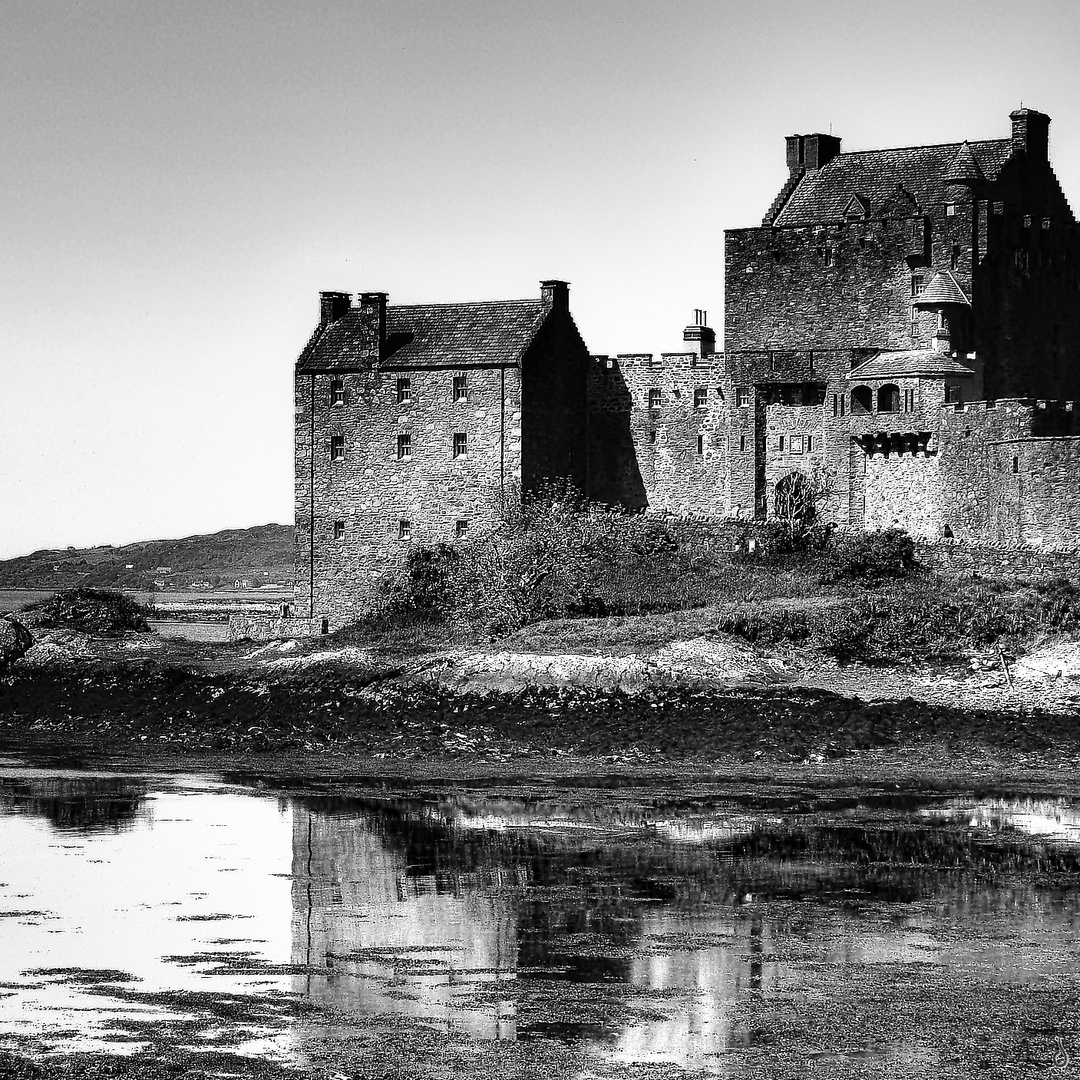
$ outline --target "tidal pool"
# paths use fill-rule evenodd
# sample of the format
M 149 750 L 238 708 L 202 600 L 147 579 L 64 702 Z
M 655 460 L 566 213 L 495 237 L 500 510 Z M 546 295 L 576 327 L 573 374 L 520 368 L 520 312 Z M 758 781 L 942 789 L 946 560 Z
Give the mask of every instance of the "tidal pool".
M 393 1060 L 410 1075 L 491 1075 L 494 1061 L 509 1075 L 543 1060 L 561 1075 L 795 1075 L 956 1076 L 1077 1074 L 1080 973 L 1080 798 L 1015 791 L 756 791 L 717 785 L 607 787 L 494 784 L 289 783 L 274 790 L 265 783 L 209 776 L 43 767 L 9 757 L 0 763 L 0 1047 L 40 1056 L 91 1051 L 119 1054 L 176 1047 L 330 1070 Z

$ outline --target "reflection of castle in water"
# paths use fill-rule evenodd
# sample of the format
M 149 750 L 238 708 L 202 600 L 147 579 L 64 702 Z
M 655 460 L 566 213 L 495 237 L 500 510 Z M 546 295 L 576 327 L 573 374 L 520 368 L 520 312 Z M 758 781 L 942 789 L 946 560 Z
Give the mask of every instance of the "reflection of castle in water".
M 701 910 L 702 888 L 692 884 L 694 864 L 714 877 L 715 859 L 685 847 L 709 839 L 729 842 L 749 836 L 749 824 L 714 815 L 669 816 L 516 801 L 452 799 L 435 803 L 310 800 L 293 808 L 293 962 L 309 969 L 296 986 L 317 1003 L 357 1015 L 399 1013 L 481 1037 L 511 1039 L 538 1034 L 603 1039 L 618 1057 L 698 1063 L 724 1048 L 731 1036 L 731 1007 L 739 991 L 768 985 L 774 968 L 761 959 L 770 950 L 768 926 L 753 912 Z M 639 1006 L 657 992 L 661 1008 L 679 1000 L 668 1019 L 651 1009 L 638 1023 L 607 1031 L 581 1019 L 519 1021 L 515 1003 L 554 981 L 616 983 L 636 993 Z M 713 943 L 696 949 L 671 944 L 687 932 Z M 741 898 L 723 886 L 713 899 L 734 902 Z
M 445 1022 L 447 1026 L 487 1038 L 513 1038 L 515 1033 L 508 1003 L 482 1009 L 463 1009 L 463 1002 L 478 990 L 513 974 L 516 964 L 514 906 L 499 887 L 514 880 L 512 873 L 468 874 L 456 879 L 414 873 L 401 852 L 393 850 L 374 822 L 365 816 L 329 816 L 296 805 L 293 814 L 293 963 L 327 972 L 302 976 L 302 991 L 319 1004 L 354 1014 L 395 1013 Z
M 705 1067 L 740 1040 L 739 1000 L 748 990 L 768 994 L 801 977 L 797 964 L 776 957 L 807 949 L 828 963 L 948 963 L 945 939 L 934 936 L 937 922 L 964 924 L 994 912 L 1038 932 L 1074 933 L 1080 902 L 1064 902 L 1025 880 L 1029 869 L 1080 872 L 1075 855 L 987 842 L 948 821 L 951 803 L 930 797 L 889 810 L 889 821 L 870 805 L 840 806 L 831 819 L 676 804 L 650 809 L 462 796 L 435 799 L 302 800 L 293 804 L 293 961 L 310 970 L 297 985 L 314 1002 L 356 1015 L 401 1014 L 480 1037 L 510 1039 L 544 1035 L 601 1041 L 614 1058 Z M 540 1020 L 529 995 L 550 999 L 559 981 L 617 986 L 636 1009 L 608 1028 L 572 1015 Z M 859 919 L 851 904 L 905 903 L 935 897 L 934 917 L 898 917 L 888 926 Z M 771 900 L 801 900 L 798 927 L 789 924 Z M 1033 812 L 1005 801 L 991 808 L 980 802 L 986 813 Z M 939 825 L 922 814 L 946 815 Z

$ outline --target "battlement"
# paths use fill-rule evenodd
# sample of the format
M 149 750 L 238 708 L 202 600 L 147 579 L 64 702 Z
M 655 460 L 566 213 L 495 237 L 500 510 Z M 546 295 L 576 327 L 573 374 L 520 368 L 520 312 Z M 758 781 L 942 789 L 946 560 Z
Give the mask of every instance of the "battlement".
M 1074 412 L 1076 403 L 1071 400 L 1024 398 L 1004 398 L 960 403 L 946 403 L 943 407 L 943 415 L 962 413 L 969 414 L 998 410 L 1017 413 L 1027 411 L 1041 411 L 1051 414 L 1055 413 L 1068 414 Z

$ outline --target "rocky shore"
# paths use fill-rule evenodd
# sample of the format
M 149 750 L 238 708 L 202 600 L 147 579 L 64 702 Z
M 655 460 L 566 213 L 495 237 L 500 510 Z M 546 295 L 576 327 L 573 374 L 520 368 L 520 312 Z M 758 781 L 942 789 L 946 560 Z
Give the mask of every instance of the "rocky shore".
M 821 765 L 871 753 L 931 767 L 958 756 L 1006 766 L 1073 767 L 1080 759 L 1076 643 L 1060 643 L 1013 663 L 994 657 L 976 658 L 963 667 L 874 668 L 837 665 L 806 649 L 758 647 L 725 635 L 674 642 L 642 652 L 548 654 L 499 648 L 432 651 L 403 656 L 328 642 L 200 647 L 136 633 L 111 642 L 65 631 L 45 632 L 0 685 L 0 738 L 8 743 L 65 745 L 143 753 L 348 757 L 381 768 L 424 769 L 439 761 L 446 767 L 501 771 L 579 762 L 582 768 L 608 767 Z

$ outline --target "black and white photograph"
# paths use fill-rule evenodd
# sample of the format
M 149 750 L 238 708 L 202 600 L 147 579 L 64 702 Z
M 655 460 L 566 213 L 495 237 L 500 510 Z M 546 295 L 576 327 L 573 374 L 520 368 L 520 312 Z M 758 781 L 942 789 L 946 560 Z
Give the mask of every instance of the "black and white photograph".
M 0 1080 L 1067 1080 L 1080 1077 L 1080 223 L 1080 7 L 1057 0 L 542 0 L 0 0 Z

